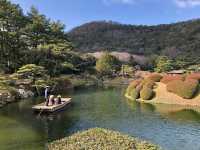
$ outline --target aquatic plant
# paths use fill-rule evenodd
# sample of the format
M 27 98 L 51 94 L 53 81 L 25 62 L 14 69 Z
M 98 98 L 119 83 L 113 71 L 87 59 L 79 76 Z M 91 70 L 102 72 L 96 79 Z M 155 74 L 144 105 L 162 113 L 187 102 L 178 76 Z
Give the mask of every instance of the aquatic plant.
M 58 140 L 49 144 L 48 147 L 49 150 L 84 150 L 89 149 L 94 150 L 98 149 L 105 150 L 119 149 L 124 150 L 156 150 L 161 149 L 157 146 L 152 144 L 145 141 L 142 141 L 138 139 L 131 137 L 127 135 L 124 135 L 119 132 L 104 129 L 98 128 L 93 128 L 95 129 L 90 129 L 86 131 L 80 132 L 77 133 L 73 135 L 60 140 Z

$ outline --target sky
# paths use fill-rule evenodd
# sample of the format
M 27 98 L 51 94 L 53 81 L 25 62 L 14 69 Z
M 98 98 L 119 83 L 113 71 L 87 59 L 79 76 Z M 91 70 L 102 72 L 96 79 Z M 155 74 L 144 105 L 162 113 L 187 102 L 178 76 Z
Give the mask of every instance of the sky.
M 144 25 L 148 25 L 167 24 L 182 21 L 193 19 L 200 18 L 200 0 L 11 0 L 11 2 L 18 4 L 22 7 L 25 13 L 29 10 L 31 6 L 35 6 L 40 12 L 53 20 L 59 20 L 66 25 L 66 32 L 77 26 L 93 21 L 100 21 L 105 20 L 110 21 L 110 20 L 125 24 Z

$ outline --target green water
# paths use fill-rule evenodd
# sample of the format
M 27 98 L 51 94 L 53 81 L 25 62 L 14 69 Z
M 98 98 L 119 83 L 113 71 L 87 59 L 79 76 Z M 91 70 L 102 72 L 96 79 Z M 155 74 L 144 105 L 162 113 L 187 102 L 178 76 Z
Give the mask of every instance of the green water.
M 73 103 L 62 112 L 48 116 L 38 116 L 33 113 L 31 109 L 32 105 L 39 103 L 41 99 L 26 100 L 11 104 L 1 109 L 0 110 L 0 150 L 11 150 L 15 149 L 22 150 L 44 150 L 47 142 L 67 136 L 72 134 L 72 133 L 94 127 L 99 127 L 113 129 L 129 135 L 138 137 L 152 142 L 159 145 L 164 149 L 169 150 L 200 150 L 200 114 L 196 111 L 186 108 L 176 106 L 164 105 L 157 105 L 141 104 L 127 100 L 123 95 L 123 88 L 113 88 L 111 89 L 88 89 L 74 92 L 70 94 L 73 99 Z

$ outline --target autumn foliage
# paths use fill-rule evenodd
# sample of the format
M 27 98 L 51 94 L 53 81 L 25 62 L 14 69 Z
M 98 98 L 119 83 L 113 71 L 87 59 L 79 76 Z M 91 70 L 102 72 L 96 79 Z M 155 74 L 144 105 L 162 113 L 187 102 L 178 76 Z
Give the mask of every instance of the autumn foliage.
M 127 94 L 131 96 L 133 94 L 131 93 L 135 88 L 136 90 L 136 88 L 141 82 L 141 80 L 139 79 L 137 80 L 135 80 L 130 83 L 126 91 Z
M 185 77 L 182 75 L 164 75 L 160 82 L 161 82 L 165 84 L 166 84 L 170 82 L 175 80 L 184 81 Z
M 193 79 L 188 79 L 184 81 L 179 80 L 175 80 L 168 83 L 167 86 L 167 91 L 171 92 L 178 95 L 179 96 L 186 99 L 192 99 L 196 93 L 198 89 L 198 81 Z
M 141 83 L 143 87 L 145 86 L 153 89 L 154 85 L 155 87 L 155 82 L 152 80 L 148 79 L 144 79 Z
M 198 80 L 200 83 L 200 73 L 193 73 L 189 75 L 188 75 L 186 79 L 191 79 Z
M 162 75 L 161 75 L 157 73 L 154 73 L 150 75 L 146 78 L 155 82 L 159 82 L 162 78 Z
M 146 86 L 144 86 L 140 92 L 140 95 L 143 100 L 151 100 L 154 94 L 153 89 L 150 88 Z

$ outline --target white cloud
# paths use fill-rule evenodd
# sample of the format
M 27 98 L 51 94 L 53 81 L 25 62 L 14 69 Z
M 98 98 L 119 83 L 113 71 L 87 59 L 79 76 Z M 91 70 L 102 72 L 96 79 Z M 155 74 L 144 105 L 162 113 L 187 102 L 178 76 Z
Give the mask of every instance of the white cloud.
M 108 5 L 114 3 L 118 3 L 121 4 L 119 3 L 124 4 L 134 4 L 135 0 L 103 0 L 104 4 Z
M 175 4 L 176 3 L 178 7 L 184 8 L 189 7 L 200 6 L 200 0 L 175 0 Z

